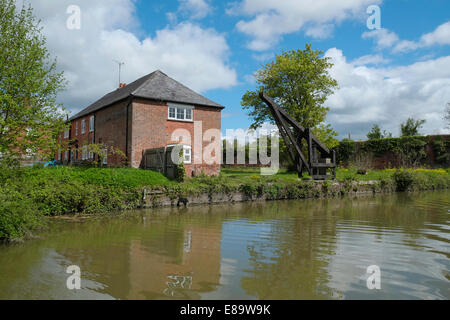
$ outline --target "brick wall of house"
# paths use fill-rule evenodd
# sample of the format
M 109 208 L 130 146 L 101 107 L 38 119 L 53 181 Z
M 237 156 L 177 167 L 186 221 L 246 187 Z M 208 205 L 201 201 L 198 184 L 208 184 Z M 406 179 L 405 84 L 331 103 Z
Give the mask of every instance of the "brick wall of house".
M 128 99 L 114 104 L 109 107 L 99 110 L 95 114 L 95 143 L 102 143 L 108 147 L 112 146 L 121 150 L 126 155 L 127 139 L 126 134 L 127 114 L 127 106 L 130 105 L 128 108 L 128 112 L 131 113 L 131 106 L 130 101 Z M 108 155 L 107 160 L 108 166 L 122 166 L 124 159 L 117 155 Z
M 133 121 L 132 125 L 131 142 L 132 147 L 131 154 L 131 166 L 137 168 L 142 166 L 142 154 L 143 150 L 161 147 L 180 142 L 179 138 L 172 139 L 173 132 L 178 129 L 184 129 L 189 132 L 191 139 L 192 155 L 195 155 L 194 142 L 194 122 L 168 120 L 168 105 L 164 103 L 141 99 L 137 99 L 133 101 L 132 115 Z M 220 109 L 195 106 L 193 113 L 193 117 L 194 121 L 202 121 L 202 133 L 209 129 L 214 128 L 220 130 L 221 126 L 221 116 Z M 185 165 L 187 175 L 190 176 L 203 172 L 207 174 L 218 174 L 220 170 L 220 163 L 211 165 L 191 163 Z M 203 142 L 203 148 L 210 143 L 208 142 Z
M 90 120 L 91 114 L 90 114 L 72 122 L 71 129 L 71 139 L 74 141 L 72 151 L 73 155 L 73 160 L 82 160 L 82 147 L 93 142 L 94 136 L 94 132 L 90 130 L 89 126 L 90 124 Z M 83 119 L 85 124 L 85 129 L 83 134 L 82 127 L 82 123 Z M 75 126 L 78 126 L 78 133 L 76 136 L 76 130 Z
M 216 129 L 221 130 L 221 110 L 216 108 L 204 107 L 197 106 L 195 109 L 194 116 L 195 121 L 202 121 L 202 127 L 203 135 L 207 130 L 212 129 Z M 208 175 L 215 175 L 219 174 L 220 170 L 220 162 L 208 165 L 204 163 L 202 165 L 198 165 L 193 168 L 193 173 L 198 175 L 203 172 Z M 203 141 L 203 152 L 206 146 L 211 143 L 208 141 Z M 219 160 L 221 156 L 221 151 L 219 151 Z M 221 147 L 222 142 L 218 141 Z
M 110 106 L 75 120 L 71 122 L 70 140 L 72 140 L 71 151 L 66 159 L 63 151 L 61 161 L 82 160 L 82 148 L 84 144 L 99 143 L 118 148 L 128 156 L 128 165 L 135 168 L 143 167 L 142 159 L 143 151 L 147 149 L 157 148 L 181 142 L 178 137 L 173 138 L 172 135 L 176 129 L 184 129 L 189 132 L 191 140 L 190 144 L 192 148 L 192 162 L 194 162 L 195 149 L 194 138 L 194 121 L 202 121 L 202 136 L 207 130 L 212 128 L 220 130 L 221 126 L 221 109 L 196 106 L 193 111 L 193 122 L 168 120 L 168 107 L 167 103 L 136 98 L 130 103 L 129 99 L 118 102 Z M 220 163 L 209 164 L 185 164 L 187 176 L 203 173 L 210 175 L 220 173 Z M 123 160 L 119 156 L 109 155 L 107 160 L 108 166 L 123 166 Z M 95 115 L 95 129 L 93 133 L 89 131 L 90 116 Z M 85 133 L 81 133 L 81 123 L 85 119 L 86 127 Z M 202 141 L 203 150 L 210 142 Z M 61 133 L 60 141 L 69 140 L 63 138 L 65 133 Z M 128 120 L 128 138 L 127 135 L 127 118 Z M 78 126 L 78 134 L 76 135 L 76 126 Z M 55 158 L 59 158 L 56 153 Z
M 61 151 L 61 162 L 66 163 L 72 160 L 81 160 L 82 156 L 81 151 L 81 147 L 85 144 L 93 143 L 94 133 L 89 130 L 89 120 L 91 115 L 88 115 L 71 122 L 69 129 L 69 138 L 64 138 L 64 133 L 61 133 L 58 139 L 61 145 L 68 145 L 71 140 L 68 151 Z M 82 130 L 82 123 L 83 119 L 85 122 L 85 130 L 83 134 Z M 55 154 L 55 159 L 58 159 L 58 153 Z M 77 132 L 76 126 L 78 126 L 78 130 Z
M 159 102 L 140 99 L 134 99 L 132 106 L 132 113 L 131 136 L 130 135 L 131 144 L 130 165 L 135 168 L 141 167 L 142 155 L 143 150 L 161 147 L 166 145 L 167 139 L 166 133 L 167 105 Z

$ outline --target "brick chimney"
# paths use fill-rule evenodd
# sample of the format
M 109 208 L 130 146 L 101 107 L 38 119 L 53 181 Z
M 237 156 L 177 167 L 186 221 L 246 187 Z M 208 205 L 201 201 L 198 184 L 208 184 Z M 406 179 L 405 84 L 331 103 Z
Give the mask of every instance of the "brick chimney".
M 120 83 L 119 88 L 122 88 L 126 86 L 128 84 L 124 83 Z

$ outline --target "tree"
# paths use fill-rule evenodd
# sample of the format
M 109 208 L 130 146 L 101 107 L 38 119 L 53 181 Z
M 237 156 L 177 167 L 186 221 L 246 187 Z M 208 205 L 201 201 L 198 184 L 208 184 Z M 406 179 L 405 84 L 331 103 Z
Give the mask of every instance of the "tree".
M 34 16 L 31 6 L 18 8 L 13 0 L 0 0 L 0 151 L 3 161 L 15 163 L 25 156 L 33 154 L 42 156 L 49 155 L 55 152 L 57 148 L 56 141 L 57 135 L 64 131 L 66 114 L 63 107 L 56 102 L 57 93 L 66 85 L 62 72 L 56 72 L 56 60 L 51 59 L 46 47 L 46 40 L 41 34 L 40 22 Z
M 324 124 L 325 118 L 329 108 L 323 105 L 327 98 L 338 86 L 337 82 L 329 75 L 329 70 L 332 66 L 330 58 L 320 56 L 324 53 L 319 50 L 312 50 L 311 45 L 307 44 L 304 50 L 293 50 L 277 55 L 274 61 L 263 66 L 256 74 L 258 89 L 253 91 L 248 91 L 243 95 L 241 104 L 253 121 L 251 128 L 256 129 L 265 122 L 275 122 L 268 108 L 259 98 L 259 91 L 263 90 L 291 115 L 300 125 L 313 129 L 314 134 L 321 138 L 325 138 L 328 147 L 334 147 L 338 142 L 334 137 L 338 135 L 330 126 Z
M 367 137 L 369 140 L 387 138 L 391 138 L 393 134 L 386 132 L 386 130 L 381 131 L 381 129 L 378 124 L 374 124 L 371 130 L 367 135 Z
M 447 102 L 446 111 L 445 109 L 444 119 L 447 123 L 447 128 L 450 129 L 450 101 L 448 104 Z
M 426 121 L 427 120 L 415 120 L 412 118 L 408 118 L 407 121 L 401 124 L 401 136 L 418 136 L 419 134 L 419 130 Z
M 86 144 L 83 146 L 87 147 L 87 151 L 97 155 L 98 156 L 98 160 L 97 165 L 102 166 L 103 166 L 103 164 L 104 160 L 108 158 L 108 156 L 115 156 L 119 157 L 122 161 L 125 161 L 127 157 L 126 157 L 125 153 L 118 148 L 114 146 L 108 146 L 102 143 L 94 143 L 90 144 Z

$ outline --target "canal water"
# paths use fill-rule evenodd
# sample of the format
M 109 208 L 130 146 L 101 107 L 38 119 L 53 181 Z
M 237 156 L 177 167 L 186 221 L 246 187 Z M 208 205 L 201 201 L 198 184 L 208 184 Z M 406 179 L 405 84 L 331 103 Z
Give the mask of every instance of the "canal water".
M 450 299 L 450 193 L 445 191 L 411 194 L 404 193 L 353 198 L 261 202 L 132 211 L 119 216 L 69 220 L 55 219 L 41 238 L 18 245 L 0 247 L 0 299 Z M 72 265 L 79 266 L 81 274 L 81 289 L 69 290 L 66 283 L 69 275 L 66 268 Z M 376 284 L 378 273 L 367 272 L 368 266 L 379 266 L 380 289 L 368 289 Z

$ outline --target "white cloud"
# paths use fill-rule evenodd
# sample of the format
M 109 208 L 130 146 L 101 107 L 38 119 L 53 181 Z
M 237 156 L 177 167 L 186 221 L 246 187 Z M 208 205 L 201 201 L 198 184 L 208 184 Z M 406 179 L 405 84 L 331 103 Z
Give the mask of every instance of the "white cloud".
M 182 17 L 189 20 L 195 20 L 202 19 L 209 15 L 214 10 L 210 4 L 210 0 L 178 0 L 179 4 L 177 11 L 165 13 L 168 19 L 171 23 L 177 23 L 178 19 L 178 15 Z
M 362 38 L 366 39 L 370 38 L 374 40 L 378 49 L 382 49 L 391 48 L 394 53 L 413 51 L 422 48 L 429 47 L 435 45 L 450 45 L 450 21 L 440 25 L 432 32 L 422 35 L 419 41 L 401 40 L 396 33 L 383 28 L 363 33 Z
M 193 19 L 200 19 L 205 17 L 212 12 L 212 9 L 209 3 L 209 1 L 205 0 L 180 0 L 180 10 L 182 11 L 186 11 L 190 14 Z
M 399 37 L 395 33 L 383 28 L 375 30 L 365 32 L 361 35 L 363 39 L 366 39 L 370 38 L 374 40 L 376 44 L 379 49 L 389 48 L 391 47 L 399 41 Z
M 237 73 L 227 62 L 230 51 L 224 36 L 211 29 L 204 29 L 192 23 L 184 23 L 158 30 L 153 37 L 137 37 L 136 34 L 143 34 L 137 29 L 134 2 L 130 0 L 64 0 L 54 1 L 36 0 L 32 2 L 36 14 L 42 21 L 50 52 L 58 57 L 58 66 L 64 71 L 69 83 L 67 90 L 60 96 L 66 106 L 75 112 L 86 106 L 106 93 L 115 89 L 118 83 L 118 68 L 113 59 L 125 62 L 122 72 L 122 82 L 131 82 L 139 77 L 158 69 L 195 90 L 202 92 L 210 89 L 227 88 L 237 84 Z M 69 4 L 78 4 L 81 9 L 81 30 L 67 30 L 66 25 L 66 9 Z
M 342 0 L 340 1 L 332 0 L 243 0 L 239 3 L 233 3 L 226 13 L 235 15 L 242 14 L 252 17 L 251 20 L 242 20 L 237 23 L 237 29 L 253 38 L 248 45 L 249 49 L 260 51 L 266 50 L 276 43 L 282 35 L 292 33 L 304 29 L 308 36 L 323 38 L 328 36 L 332 33 L 333 25 L 347 19 L 365 16 L 365 10 L 368 5 L 379 4 L 382 0 Z
M 444 129 L 443 112 L 445 105 L 450 99 L 450 56 L 419 62 L 406 66 L 377 68 L 359 64 L 354 61 L 348 62 L 341 50 L 333 48 L 326 51 L 326 56 L 331 57 L 334 64 L 330 74 L 338 81 L 340 88 L 328 99 L 327 104 L 331 109 L 327 119 L 344 138 L 350 131 L 353 138 L 365 138 L 366 134 L 374 123 L 378 123 L 382 128 L 391 131 L 394 135 L 398 135 L 400 123 L 404 121 L 409 117 L 426 120 L 423 132 L 428 134 L 449 132 Z
M 317 24 L 319 25 L 314 25 L 306 28 L 305 33 L 308 36 L 318 39 L 324 39 L 329 38 L 332 34 L 334 29 L 334 25 L 332 24 Z
M 437 27 L 433 32 L 429 33 L 426 34 L 421 37 L 421 43 L 425 46 L 429 46 L 437 44 L 444 45 L 446 45 L 450 44 L 450 21 L 447 22 Z
M 356 66 L 367 65 L 371 65 L 369 64 L 375 65 L 386 64 L 390 62 L 390 60 L 389 59 L 385 59 L 381 54 L 378 54 L 374 55 L 366 55 L 358 58 L 352 61 L 351 63 Z

